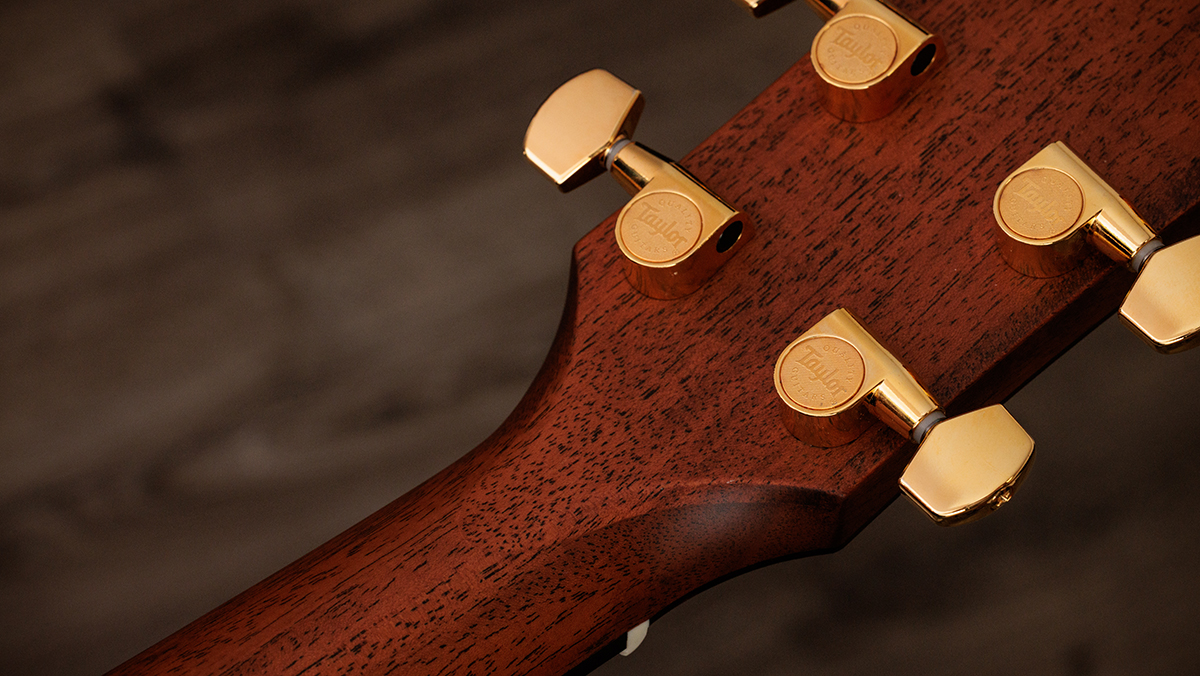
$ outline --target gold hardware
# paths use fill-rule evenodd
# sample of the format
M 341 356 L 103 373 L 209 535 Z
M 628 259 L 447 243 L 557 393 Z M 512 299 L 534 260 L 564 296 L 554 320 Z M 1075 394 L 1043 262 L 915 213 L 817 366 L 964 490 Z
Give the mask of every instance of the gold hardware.
M 635 289 L 652 298 L 669 299 L 682 297 L 698 289 L 754 234 L 751 219 L 719 198 L 679 165 L 630 140 L 645 102 L 640 92 L 604 70 L 596 69 L 582 74 L 562 85 L 542 104 L 530 124 L 525 137 L 525 155 L 565 193 L 608 170 L 634 198 L 618 214 L 615 232 L 618 245 L 625 256 L 625 274 Z
M 1108 257 L 1125 264 L 1139 276 L 1121 306 L 1121 319 L 1146 342 L 1162 353 L 1175 353 L 1200 343 L 1200 237 L 1166 247 L 1141 217 L 1099 175 L 1062 142 L 1055 142 L 1043 149 L 1004 180 L 996 191 L 993 207 L 1001 253 L 1010 266 L 1027 276 L 1050 277 L 1068 272 L 1082 260 L 1086 243 L 1090 242 Z
M 899 481 L 902 491 L 940 525 L 956 525 L 981 518 L 1008 502 L 1024 478 L 1033 458 L 1034 442 L 1002 405 L 993 405 L 942 421 L 929 430 Z
M 907 93 L 915 89 L 937 69 L 945 58 L 945 47 L 940 37 L 930 33 L 892 6 L 879 0 L 808 0 L 808 4 L 828 23 L 815 36 L 810 53 L 814 68 L 823 82 L 823 103 L 826 109 L 837 117 L 854 122 L 864 122 L 881 118 L 893 110 Z M 791 0 L 737 0 L 758 18 L 777 9 Z
M 1023 478 L 1033 456 L 1034 442 L 1001 405 L 992 406 L 948 419 L 924 386 L 844 307 L 828 315 L 786 347 L 775 365 L 774 380 L 786 428 L 796 437 L 816 446 L 837 446 L 854 440 L 871 426 L 873 415 L 920 446 L 900 479 L 901 490 L 939 525 L 953 525 L 981 518 L 1009 500 Z

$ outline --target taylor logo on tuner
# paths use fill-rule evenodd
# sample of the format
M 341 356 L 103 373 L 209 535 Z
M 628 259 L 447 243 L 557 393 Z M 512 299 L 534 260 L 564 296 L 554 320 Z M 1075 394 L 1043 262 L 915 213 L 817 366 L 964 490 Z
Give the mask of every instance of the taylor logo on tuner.
M 622 242 L 630 253 L 642 260 L 658 263 L 670 261 L 683 255 L 694 246 L 701 233 L 701 215 L 695 204 L 689 199 L 680 194 L 664 191 L 644 195 L 631 202 L 621 216 L 619 231 Z

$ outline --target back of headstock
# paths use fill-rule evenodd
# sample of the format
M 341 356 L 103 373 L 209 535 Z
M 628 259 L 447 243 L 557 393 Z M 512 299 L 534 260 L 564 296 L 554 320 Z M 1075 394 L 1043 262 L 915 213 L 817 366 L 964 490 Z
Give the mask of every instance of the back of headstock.
M 609 271 L 619 263 L 608 221 L 581 242 L 580 307 L 614 308 L 621 327 L 639 326 L 636 340 L 658 342 L 644 359 L 626 369 L 645 375 L 672 357 L 689 367 L 685 386 L 665 386 L 678 420 L 720 425 L 724 437 L 692 477 L 696 486 L 708 479 L 744 489 L 747 500 L 764 488 L 820 486 L 817 493 L 846 499 L 826 546 L 838 546 L 896 493 L 892 487 L 906 454 L 900 443 L 880 435 L 824 454 L 806 449 L 790 458 L 774 449 L 797 447 L 779 428 L 765 430 L 754 423 L 775 418 L 768 390 L 756 402 L 744 389 L 746 382 L 769 382 L 769 368 L 782 345 L 840 304 L 882 319 L 870 322 L 957 412 L 1004 399 L 1113 311 L 1132 278 L 1097 256 L 1080 271 L 1052 280 L 1025 279 L 1006 266 L 995 250 L 991 202 L 995 188 L 1009 172 L 1053 138 L 1093 149 L 1090 161 L 1157 227 L 1176 226 L 1167 239 L 1195 233 L 1197 135 L 1193 131 L 1196 73 L 1161 55 L 1183 49 L 1181 35 L 1194 40 L 1194 17 L 1173 7 L 1010 7 L 971 14 L 914 7 L 905 8 L 942 33 L 953 54 L 944 71 L 894 115 L 871 125 L 852 126 L 821 115 L 810 88 L 811 74 L 793 72 L 683 162 L 722 195 L 760 220 L 760 235 L 712 286 L 674 303 L 686 315 L 723 320 L 729 307 L 740 317 L 719 330 L 667 321 L 654 327 L 648 311 L 630 310 L 647 301 L 615 286 L 612 276 L 587 279 L 589 257 L 600 255 Z M 642 442 L 649 447 L 679 447 L 668 431 L 659 430 Z M 734 415 L 714 413 L 715 401 L 727 402 Z M 1081 37 L 1078 47 L 1062 36 L 1069 29 Z M 750 127 L 757 133 L 749 142 L 739 134 Z
M 881 256 L 876 287 L 847 289 L 892 322 L 888 329 L 921 373 L 940 373 L 934 392 L 954 391 L 958 411 L 1004 398 L 1114 309 L 1133 277 L 1097 255 L 1085 270 L 1052 280 L 1023 279 L 1001 264 L 990 235 L 992 194 L 1005 175 L 1055 137 L 1098 149 L 1090 161 L 1157 227 L 1171 226 L 1168 243 L 1196 233 L 1196 71 L 1187 47 L 1196 43 L 1197 9 L 1158 7 L 1010 6 L 1001 10 L 904 7 L 942 34 L 952 51 L 953 62 L 891 118 L 859 127 L 815 122 L 765 135 L 774 145 L 807 131 L 807 140 L 794 146 L 793 190 L 807 193 L 803 204 L 786 204 L 789 225 L 822 219 L 822 210 L 855 190 L 874 191 L 873 198 L 855 206 L 855 221 L 872 218 L 889 236 L 860 244 L 851 222 L 844 242 L 864 260 Z M 812 622 L 801 635 L 775 644 L 780 653 L 827 670 L 944 668 L 947 659 L 987 670 L 983 654 L 1004 654 L 1001 635 L 1024 637 L 1019 661 L 1036 670 L 1062 658 L 1073 670 L 1114 663 L 1134 670 L 1176 663 L 1170 652 L 1138 663 L 1135 650 L 1104 646 L 1104 634 L 1121 625 L 1126 636 L 1167 635 L 1171 649 L 1188 640 L 1168 618 L 1183 618 L 1172 603 L 1163 603 L 1164 616 L 1146 617 L 1147 601 L 1133 596 L 1173 593 L 1148 577 L 1184 575 L 1192 544 L 1138 534 L 1185 522 L 1167 515 L 1181 487 L 1160 468 L 1195 469 L 1186 458 L 1160 459 L 1150 468 L 1132 458 L 1148 445 L 1185 450 L 1189 444 L 1158 428 L 1156 405 L 1195 403 L 1187 388 L 1148 379 L 1147 362 L 1162 359 L 1148 351 L 1128 357 L 1129 365 L 1071 363 L 1052 404 L 1065 428 L 1038 437 L 1058 451 L 1071 441 L 1095 444 L 1074 460 L 1043 457 L 1034 469 L 1065 485 L 1057 498 L 1043 495 L 1016 521 L 976 525 L 995 538 L 1029 548 L 1017 555 L 963 533 L 933 535 L 952 539 L 959 549 L 933 544 L 945 562 L 941 577 L 912 563 L 938 557 L 874 546 L 875 566 L 840 575 L 835 561 L 792 566 L 791 572 L 823 571 L 808 591 L 821 601 L 796 595 L 793 622 Z M 935 628 L 937 648 L 916 658 L 902 647 L 907 640 L 929 645 L 901 622 L 854 621 L 858 641 L 841 636 L 846 607 L 868 607 Z M 1083 560 L 1067 564 L 1088 579 L 1053 578 L 1029 564 L 1055 547 L 1043 541 L 1047 532 L 1089 541 Z M 1094 480 L 1109 470 L 1156 478 L 1151 484 L 1129 485 L 1126 494 L 1078 496 L 1076 473 Z M 704 613 L 746 622 L 769 634 L 778 628 L 745 616 L 747 600 L 712 592 L 718 600 L 700 603 Z M 759 640 L 750 630 L 708 629 L 688 618 L 696 646 L 719 640 L 745 652 Z M 766 176 L 757 195 L 778 189 L 778 173 L 724 160 L 712 174 Z M 788 340 L 836 305 L 817 293 L 808 316 L 795 319 Z M 825 293 L 840 283 L 826 252 L 813 286 Z M 825 162 L 832 155 L 844 161 L 857 143 L 892 157 L 885 163 L 854 155 L 843 165 Z M 730 187 L 729 199 L 760 215 L 765 207 Z M 1111 528 L 1110 536 L 1087 539 L 1054 522 L 1059 518 L 1086 532 Z M 718 650 L 701 649 L 708 655 L 689 664 L 738 663 Z M 962 586 L 963 576 L 1007 586 L 982 592 Z M 975 572 L 959 573 L 953 559 L 975 550 Z M 905 588 L 874 581 L 899 571 L 911 577 Z M 1085 391 L 1101 371 L 1113 372 L 1103 392 Z M 786 588 L 793 578 L 760 570 L 755 575 Z M 675 659 L 658 650 L 647 669 L 663 669 Z M 1112 329 L 1102 339 L 1120 339 L 1135 352 L 1145 347 Z M 802 170 L 813 167 L 830 170 L 804 186 Z M 902 277 L 917 270 L 918 284 L 894 285 L 897 269 Z M 994 312 L 1004 317 L 996 324 L 965 326 Z M 1136 628 L 1114 608 L 1126 608 L 1145 622 Z M 983 307 L 956 290 L 982 289 Z M 911 238 L 914 224 L 946 225 Z M 797 265 L 789 280 L 803 288 L 804 265 Z M 787 673 L 788 657 L 761 658 Z M 768 606 L 782 602 L 764 592 L 755 599 Z M 1095 611 L 1095 626 L 1074 618 Z M 1123 378 L 1135 391 L 1125 392 L 1111 378 Z M 1013 528 L 1032 527 L 1035 533 L 1013 536 Z M 836 240 L 810 249 L 815 254 L 836 245 Z M 965 378 L 954 373 L 978 368 L 983 372 Z M 1043 627 L 1038 641 L 1038 617 L 1057 626 Z M 623 661 L 611 673 L 637 669 Z M 1071 49 L 1069 37 L 1082 37 L 1083 45 Z M 988 365 L 995 350 L 1009 355 Z M 811 98 L 788 102 L 803 110 Z M 958 105 L 977 110 L 960 118 Z M 1193 354 L 1179 368 L 1195 368 Z M 1139 542 L 1149 559 L 1139 560 Z M 760 113 L 752 123 L 773 119 Z M 929 575 L 926 585 L 910 579 Z
M 901 352 L 902 360 L 948 402 L 952 413 L 1002 400 L 1111 312 L 1130 279 L 1120 270 L 1095 259 L 1077 273 L 1045 281 L 1015 274 L 996 254 L 991 222 L 991 197 L 1004 176 L 1053 137 L 1094 150 L 1093 164 L 1111 170 L 1110 180 L 1159 227 L 1193 219 L 1196 136 L 1190 132 L 1190 103 L 1198 93 L 1189 72 L 1160 56 L 1190 24 L 1188 16 L 1174 10 L 1041 7 L 1036 25 L 1021 20 L 1021 8 L 970 13 L 933 13 L 925 21 L 962 50 L 945 65 L 947 73 L 891 116 L 869 125 L 851 126 L 822 113 L 809 86 L 814 81 L 805 60 L 683 162 L 714 190 L 761 220 L 760 235 L 710 286 L 671 304 L 671 313 L 656 315 L 663 304 L 633 294 L 610 272 L 618 264 L 609 221 L 582 240 L 576 251 L 579 272 L 578 325 L 621 336 L 626 331 L 644 354 L 622 357 L 622 370 L 640 374 L 630 389 L 664 390 L 680 420 L 718 421 L 730 461 L 693 453 L 702 463 L 691 480 L 736 484 L 750 466 L 763 485 L 805 486 L 840 497 L 875 487 L 889 500 L 893 494 L 874 484 L 873 473 L 894 474 L 904 455 L 882 439 L 797 456 L 793 465 L 776 451 L 797 442 L 755 424 L 773 418 L 769 395 L 756 402 L 744 389 L 746 382 L 761 382 L 782 344 L 837 306 L 851 307 Z M 632 446 L 683 446 L 667 429 L 654 429 Z M 853 509 L 828 547 L 862 527 Z M 1065 25 L 1085 26 L 1074 49 L 1061 36 Z M 679 321 L 673 313 L 712 320 L 711 326 Z M 687 377 L 672 377 L 664 363 L 681 364 Z M 1163 122 L 1147 126 L 1148 105 Z M 1104 125 L 1079 126 L 1103 114 Z M 862 513 L 875 514 L 880 504 L 867 504 Z M 1147 101 L 1149 91 L 1171 94 Z

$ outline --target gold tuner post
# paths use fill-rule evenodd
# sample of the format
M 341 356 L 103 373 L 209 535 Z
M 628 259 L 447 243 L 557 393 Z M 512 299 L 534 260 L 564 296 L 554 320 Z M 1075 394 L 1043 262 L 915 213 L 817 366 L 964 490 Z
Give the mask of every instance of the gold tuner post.
M 773 377 L 786 427 L 792 435 L 814 446 L 829 447 L 852 442 L 874 423 L 871 414 L 920 445 L 899 481 L 901 490 L 938 525 L 955 525 L 981 518 L 1009 500 L 1030 466 L 1035 442 L 1000 404 L 948 419 L 926 389 L 846 308 L 835 310 L 786 347 L 776 363 Z
M 630 139 L 645 103 L 640 92 L 604 70 L 596 69 L 583 73 L 559 87 L 540 107 L 528 127 L 524 144 L 526 157 L 549 177 L 564 193 L 609 170 L 633 198 L 617 215 L 616 240 L 624 255 L 626 276 L 635 289 L 655 299 L 680 298 L 700 288 L 754 234 L 751 219 L 716 196 L 685 169 Z
M 823 82 L 823 104 L 828 111 L 839 118 L 854 122 L 865 122 L 883 117 L 895 109 L 906 94 L 921 85 L 946 59 L 945 47 L 940 37 L 930 33 L 892 6 L 879 0 L 808 0 L 808 4 L 828 23 L 815 36 L 810 54 L 815 70 Z M 773 11 L 792 0 L 737 0 L 758 18 Z
M 1200 236 L 1166 247 L 1139 215 L 1100 176 L 1061 141 L 1047 146 L 1005 179 L 996 192 L 993 207 L 1001 253 L 1010 266 L 1027 276 L 1052 277 L 1074 268 L 1084 258 L 1086 242 L 1090 242 L 1110 258 L 1126 264 L 1138 277 L 1120 307 L 1121 319 L 1146 342 L 1162 353 L 1176 353 L 1194 346 L 1200 339 Z

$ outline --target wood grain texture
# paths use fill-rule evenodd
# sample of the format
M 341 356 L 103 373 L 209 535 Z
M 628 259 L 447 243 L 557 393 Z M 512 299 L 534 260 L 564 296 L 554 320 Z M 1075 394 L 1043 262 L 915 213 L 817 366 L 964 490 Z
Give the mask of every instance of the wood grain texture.
M 864 318 L 953 411 L 1003 399 L 1112 310 L 1129 278 L 1097 258 L 1070 275 L 1048 281 L 1023 278 L 1004 266 L 989 239 L 992 186 L 1045 143 L 1061 137 L 1101 170 L 1155 224 L 1187 222 L 1197 203 L 1199 137 L 1190 123 L 1200 81 L 1168 53 L 1195 44 L 1195 16 L 1170 7 L 1040 6 L 1037 26 L 1024 21 L 1030 10 L 1014 5 L 969 15 L 918 3 L 910 10 L 941 32 L 956 57 L 906 108 L 867 128 L 834 122 L 816 107 L 810 67 L 803 61 L 685 159 L 686 167 L 759 222 L 759 234 L 709 287 L 670 304 L 638 296 L 618 275 L 619 257 L 607 220 L 576 245 L 569 306 L 549 361 L 518 409 L 486 443 L 412 493 L 123 667 L 131 674 L 179 665 L 198 672 L 366 671 L 415 670 L 431 673 L 562 673 L 632 628 L 708 582 L 767 560 L 839 547 L 896 496 L 895 482 L 912 449 L 881 428 L 837 450 L 805 448 L 776 425 L 769 370 L 783 344 L 828 311 L 844 304 Z M 1073 26 L 1087 48 L 1063 49 Z M 1079 125 L 1094 114 L 1107 120 L 1102 130 Z

